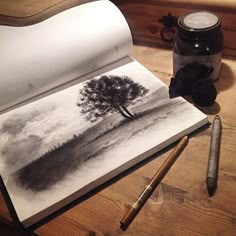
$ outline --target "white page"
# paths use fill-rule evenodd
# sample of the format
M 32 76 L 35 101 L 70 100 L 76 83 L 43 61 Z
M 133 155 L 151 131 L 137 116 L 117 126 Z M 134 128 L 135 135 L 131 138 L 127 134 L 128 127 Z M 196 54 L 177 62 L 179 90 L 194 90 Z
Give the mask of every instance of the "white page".
M 86 87 L 87 81 L 68 88 L 4 114 L 0 116 L 0 172 L 14 205 L 20 220 L 25 226 L 29 226 L 68 203 L 84 194 L 135 164 L 202 126 L 207 123 L 207 116 L 181 97 L 170 99 L 167 86 L 141 65 L 134 60 L 104 74 L 108 75 L 127 76 L 134 82 L 146 88 L 146 93 L 128 105 L 127 109 L 136 116 L 129 120 L 117 111 L 110 112 L 94 121 L 86 119 L 81 107 L 77 106 L 81 92 Z
M 105 0 L 101 0 L 83 4 L 60 13 L 44 21 L 34 25 L 22 27 L 0 26 L 0 111 L 48 90 L 89 73 L 105 66 L 126 56 L 130 53 L 132 45 L 132 40 L 130 30 L 125 19 L 117 7 L 109 1 Z

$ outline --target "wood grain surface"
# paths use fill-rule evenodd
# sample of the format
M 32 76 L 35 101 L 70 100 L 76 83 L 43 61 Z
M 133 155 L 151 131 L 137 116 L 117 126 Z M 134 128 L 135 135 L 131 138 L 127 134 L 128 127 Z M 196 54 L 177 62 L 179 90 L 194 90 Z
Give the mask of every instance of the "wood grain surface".
M 222 29 L 224 36 L 224 54 L 228 56 L 236 56 L 236 46 L 235 42 L 236 34 L 236 1 L 218 1 L 205 0 L 207 1 L 199 0 L 194 1 L 180 0 L 179 1 L 173 0 L 148 0 L 144 1 L 136 0 L 112 0 L 120 9 L 126 18 L 128 22 L 132 32 L 134 42 L 139 44 L 163 46 L 171 48 L 173 46 L 173 42 L 164 41 L 161 37 L 161 32 L 164 26 L 159 20 L 166 16 L 170 13 L 177 18 L 188 13 L 195 11 L 209 11 L 214 13 L 221 18 L 222 22 Z
M 236 60 L 224 58 L 221 77 L 215 84 L 218 91 L 218 96 L 215 104 L 208 108 L 201 109 L 208 115 L 211 122 L 216 114 L 220 114 L 223 125 L 218 187 L 214 196 L 209 198 L 205 182 L 209 149 L 211 132 L 210 127 L 190 139 L 189 144 L 156 190 L 135 219 L 125 232 L 121 231 L 119 222 L 128 209 L 134 202 L 144 187 L 169 155 L 169 150 L 159 157 L 155 156 L 126 175 L 118 179 L 114 183 L 90 198 L 37 229 L 36 233 L 41 236 L 63 236 L 67 235 L 90 236 L 114 236 L 118 235 L 151 236 L 161 235 L 168 236 L 198 236 L 202 235 L 211 236 L 219 235 L 224 236 L 232 236 L 236 235 L 236 155 Z M 134 46 L 132 56 L 143 64 L 168 85 L 170 81 L 172 70 L 172 51 L 142 46 Z M 1 196 L 0 201 L 0 232 L 9 232 L 4 235 L 19 235 L 14 231 L 10 232 L 10 228 L 3 227 L 3 223 L 8 221 L 9 215 Z
M 24 26 L 34 24 L 44 20 L 64 10 L 68 9 L 77 5 L 85 3 L 92 0 L 48 0 L 50 1 L 40 0 L 37 1 L 33 0 L 0 0 L 0 24 L 5 25 L 20 26 Z
M 225 1 L 219 0 L 145 0 L 147 1 L 139 0 L 112 0 L 113 2 L 134 3 L 140 3 L 142 4 L 149 3 L 153 5 L 165 6 L 172 7 L 170 6 L 183 7 L 195 9 L 194 8 L 204 7 L 208 9 L 209 10 L 215 10 L 217 9 L 226 12 L 232 12 L 236 10 L 236 5 L 235 0 L 223 0 Z

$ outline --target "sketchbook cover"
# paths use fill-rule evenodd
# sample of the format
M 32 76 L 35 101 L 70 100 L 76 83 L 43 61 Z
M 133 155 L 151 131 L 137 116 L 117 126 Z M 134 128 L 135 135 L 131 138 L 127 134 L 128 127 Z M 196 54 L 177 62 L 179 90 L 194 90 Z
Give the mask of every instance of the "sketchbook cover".
M 207 116 L 182 98 L 169 99 L 168 87 L 155 76 L 136 61 L 131 60 L 130 62 L 104 74 L 21 107 L 0 116 L 0 172 L 19 218 L 25 227 L 30 226 L 61 207 L 84 194 L 142 160 L 160 150 L 207 123 Z

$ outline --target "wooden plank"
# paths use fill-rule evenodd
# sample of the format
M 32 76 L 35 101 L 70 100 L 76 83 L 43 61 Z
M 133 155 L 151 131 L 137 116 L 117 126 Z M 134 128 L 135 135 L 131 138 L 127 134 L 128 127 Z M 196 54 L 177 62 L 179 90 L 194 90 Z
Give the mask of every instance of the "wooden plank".
M 184 1 L 186 0 L 176 1 L 171 0 L 165 1 L 150 0 L 146 1 L 131 1 L 116 0 L 114 1 L 123 13 L 127 20 L 131 29 L 133 37 L 135 43 L 140 44 L 159 46 L 166 46 L 172 49 L 173 45 L 173 42 L 167 42 L 162 40 L 160 32 L 164 27 L 164 25 L 158 21 L 164 16 L 167 16 L 169 12 L 174 16 L 178 18 L 181 16 L 193 11 L 203 10 L 207 10 L 213 12 L 221 18 L 222 22 L 222 29 L 224 36 L 224 55 L 229 56 L 236 56 L 236 48 L 234 40 L 236 37 L 236 17 L 235 13 L 236 9 L 236 3 L 231 1 L 198 1 Z
M 146 3 L 150 4 L 154 6 L 156 5 L 160 6 L 164 6 L 182 8 L 187 8 L 195 10 L 195 9 L 202 8 L 202 7 L 206 9 L 211 11 L 214 10 L 219 10 L 223 12 L 235 12 L 236 8 L 236 4 L 234 0 L 224 0 L 226 1 L 218 0 L 145 0 L 147 1 L 139 0 L 111 0 L 118 5 L 127 4 L 131 3 L 134 4 L 142 4 Z
M 22 1 L 14 0 L 8 0 L 6 1 L 0 1 L 0 24 L 6 25 L 19 26 L 24 26 L 34 24 L 44 20 L 60 12 L 80 4 L 85 3 L 90 1 L 88 0 L 51 0 L 47 1 L 39 0 L 41 1 L 29 0 L 20 0 Z

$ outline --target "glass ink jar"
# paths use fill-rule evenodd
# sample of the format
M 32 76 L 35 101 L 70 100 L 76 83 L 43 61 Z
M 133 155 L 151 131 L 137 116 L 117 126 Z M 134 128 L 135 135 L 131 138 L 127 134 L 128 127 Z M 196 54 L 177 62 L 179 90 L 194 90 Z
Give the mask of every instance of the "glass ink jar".
M 219 78 L 221 67 L 221 62 L 223 47 L 223 34 L 221 30 L 221 21 L 219 17 L 212 13 L 203 11 L 195 12 L 182 16 L 178 19 L 177 34 L 176 32 L 173 53 L 173 73 L 175 77 L 177 71 L 186 65 L 195 62 L 214 68 L 210 76 L 213 80 L 217 80 Z

